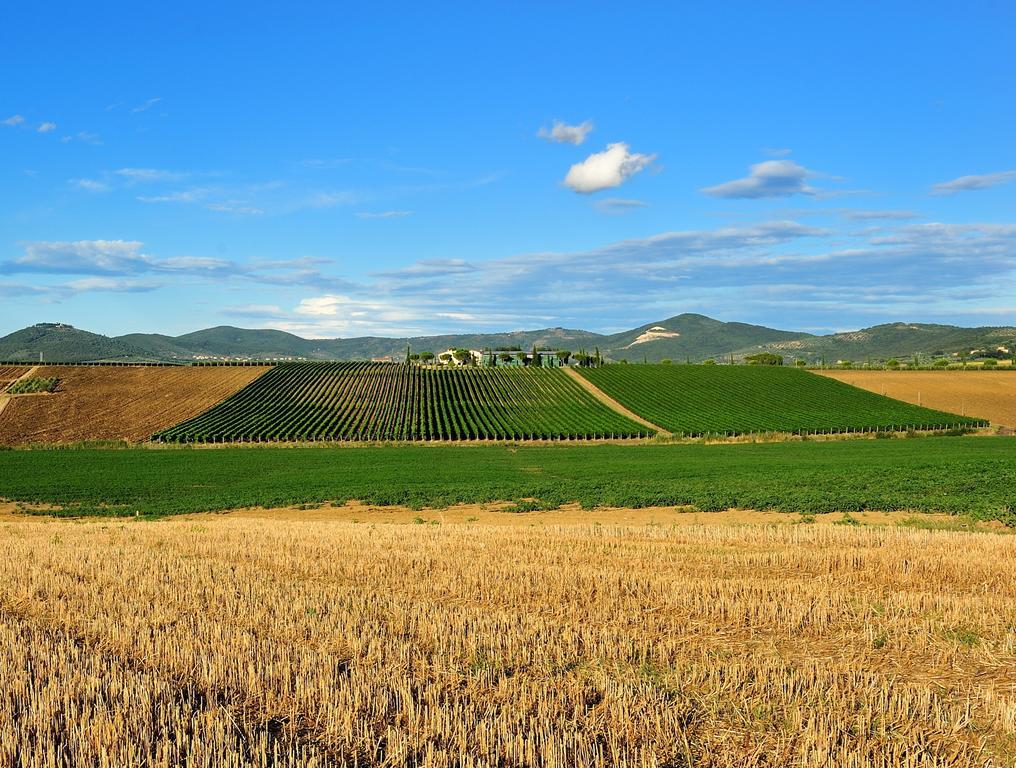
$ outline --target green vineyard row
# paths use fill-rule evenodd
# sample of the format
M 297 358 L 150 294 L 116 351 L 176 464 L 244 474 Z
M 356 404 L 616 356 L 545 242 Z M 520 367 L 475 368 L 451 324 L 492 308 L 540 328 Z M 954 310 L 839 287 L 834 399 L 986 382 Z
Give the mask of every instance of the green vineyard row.
M 361 441 L 410 440 L 575 439 L 647 437 L 652 432 L 599 402 L 580 385 L 559 369 L 504 368 L 432 369 L 389 363 L 338 362 L 334 363 L 286 363 L 278 365 L 224 401 L 196 417 L 155 435 L 154 440 L 169 442 L 250 442 L 340 440 Z
M 801 370 L 772 366 L 624 365 L 579 369 L 586 379 L 634 413 L 675 434 L 692 437 L 708 434 L 734 435 L 767 432 L 806 434 L 948 429 L 988 425 L 984 421 L 928 409 L 892 399 Z

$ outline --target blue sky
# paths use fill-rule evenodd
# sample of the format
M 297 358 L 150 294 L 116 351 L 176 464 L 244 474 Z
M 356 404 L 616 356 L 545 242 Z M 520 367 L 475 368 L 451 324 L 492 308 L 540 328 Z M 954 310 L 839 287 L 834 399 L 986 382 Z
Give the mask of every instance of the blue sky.
M 103 333 L 149 332 L 182 333 L 217 324 L 281 328 L 307 336 L 393 335 L 566 326 L 613 332 L 686 312 L 820 333 L 900 320 L 978 325 L 1016 324 L 1016 57 L 1012 43 L 1016 14 L 1012 4 L 858 3 L 607 4 L 603 3 L 422 4 L 250 3 L 58 3 L 6 8 L 0 44 L 0 334 L 42 321 L 60 321 Z

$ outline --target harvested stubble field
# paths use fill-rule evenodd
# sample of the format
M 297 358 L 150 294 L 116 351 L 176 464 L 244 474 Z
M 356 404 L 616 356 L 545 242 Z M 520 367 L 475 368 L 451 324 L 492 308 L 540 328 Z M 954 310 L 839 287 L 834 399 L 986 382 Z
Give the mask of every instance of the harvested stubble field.
M 846 370 L 842 371 L 818 371 L 818 373 L 861 388 L 903 401 L 949 412 L 987 419 L 994 425 L 1016 428 L 1016 373 L 1005 371 L 879 371 Z
M 1005 766 L 1016 760 L 1016 536 L 843 526 L 592 526 L 384 525 L 208 517 L 155 523 L 19 521 L 4 524 L 0 545 L 0 758 L 0 765 L 374 766 Z
M 196 415 L 241 388 L 266 371 L 264 367 L 70 366 L 40 366 L 34 375 L 43 378 L 56 377 L 59 381 L 57 391 L 47 395 L 14 398 L 0 416 L 0 446 L 35 442 L 58 443 L 91 440 L 145 440 L 153 433 Z

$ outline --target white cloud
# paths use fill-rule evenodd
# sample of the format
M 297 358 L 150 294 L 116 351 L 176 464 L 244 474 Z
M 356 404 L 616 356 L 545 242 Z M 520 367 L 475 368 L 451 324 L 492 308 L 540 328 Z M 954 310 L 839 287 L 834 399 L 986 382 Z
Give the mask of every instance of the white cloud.
M 42 133 L 47 133 L 52 131 L 56 129 L 57 125 L 55 123 L 46 121 L 40 124 L 37 129 L 37 132 Z
M 73 186 L 82 190 L 94 193 L 105 192 L 109 190 L 109 186 L 104 182 L 91 179 L 81 178 L 83 179 L 73 179 L 68 183 Z
M 390 211 L 370 212 L 358 212 L 354 215 L 358 218 L 367 220 L 376 219 L 384 219 L 403 218 L 412 215 L 414 211 L 404 210 L 388 210 Z
M 745 178 L 739 179 L 703 189 L 706 194 L 726 198 L 747 198 L 751 199 L 788 196 L 796 194 L 814 194 L 815 190 L 805 182 L 816 173 L 790 160 L 770 160 L 751 165 L 749 175 Z
M 15 126 L 23 124 L 25 122 L 25 118 L 19 114 L 15 114 L 1 121 L 0 120 L 0 124 L 7 126 Z
M 964 191 L 974 191 L 986 189 L 1007 183 L 1016 180 L 1016 170 L 1005 171 L 980 175 L 969 175 L 933 185 L 931 194 L 940 195 L 949 195 Z
M 542 126 L 537 133 L 539 137 L 551 142 L 562 143 L 569 143 L 577 146 L 582 144 L 594 127 L 593 122 L 588 120 L 576 125 L 568 125 L 560 121 L 554 121 L 550 129 Z
M 564 184 L 575 192 L 586 194 L 617 187 L 648 166 L 655 160 L 656 155 L 650 155 L 631 153 L 627 144 L 623 142 L 608 144 L 604 151 L 592 154 L 583 161 L 572 165 L 564 180 Z

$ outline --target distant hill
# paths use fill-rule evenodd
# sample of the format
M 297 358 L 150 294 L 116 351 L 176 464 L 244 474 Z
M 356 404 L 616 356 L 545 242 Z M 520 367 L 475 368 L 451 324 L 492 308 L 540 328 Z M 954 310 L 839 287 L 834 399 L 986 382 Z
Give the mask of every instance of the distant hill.
M 615 359 L 627 359 L 632 361 L 670 359 L 678 363 L 689 359 L 697 362 L 707 358 L 723 357 L 732 354 L 737 357 L 752 353 L 764 345 L 785 343 L 813 338 L 809 334 L 771 329 L 766 327 L 733 322 L 723 322 L 698 314 L 682 314 L 657 323 L 649 324 L 633 330 L 606 337 L 600 344 L 605 353 Z
M 0 360 L 38 362 L 41 354 L 45 362 L 75 362 L 130 359 L 139 361 L 160 359 L 159 357 L 126 341 L 80 330 L 69 325 L 57 323 L 42 323 L 15 332 L 0 339 Z
M 199 360 L 258 360 L 281 359 L 331 360 L 389 358 L 401 361 L 406 350 L 439 352 L 451 348 L 531 348 L 535 344 L 545 349 L 598 350 L 609 359 L 633 361 L 736 359 L 765 350 L 811 362 L 897 358 L 945 356 L 967 353 L 975 349 L 1016 348 L 1016 327 L 965 328 L 945 325 L 893 323 L 846 333 L 816 335 L 733 322 L 723 322 L 698 314 L 683 314 L 621 333 L 605 335 L 581 330 L 558 328 L 486 334 L 461 334 L 405 338 L 365 337 L 342 339 L 307 339 L 274 329 L 248 329 L 220 326 L 174 337 L 160 334 L 131 334 L 111 338 L 56 323 L 42 323 L 0 338 L 0 361 L 38 361 L 40 352 L 46 362 L 82 362 L 103 360 L 189 362 Z
M 840 360 L 862 362 L 869 358 L 884 360 L 890 358 L 906 360 L 917 354 L 926 359 L 969 353 L 974 350 L 994 349 L 1001 347 L 1011 350 L 1016 349 L 1016 327 L 990 327 L 964 328 L 950 325 L 893 323 L 866 328 L 858 331 L 772 342 L 761 345 L 762 350 L 775 352 L 790 357 L 800 357 L 813 361 L 825 359 L 830 363 Z

